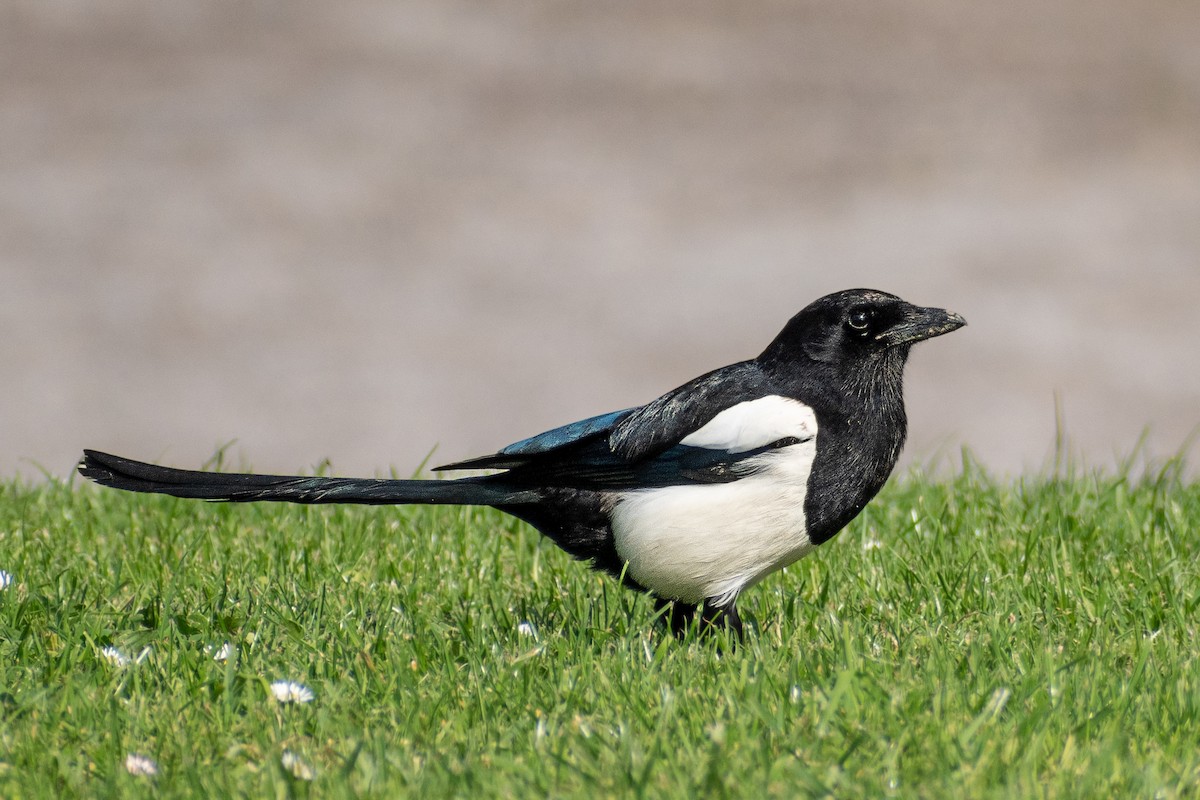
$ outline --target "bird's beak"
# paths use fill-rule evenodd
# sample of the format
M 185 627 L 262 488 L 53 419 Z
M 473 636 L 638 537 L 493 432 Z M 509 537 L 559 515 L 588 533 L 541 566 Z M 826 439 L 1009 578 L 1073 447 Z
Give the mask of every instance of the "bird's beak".
M 910 308 L 901 321 L 876 336 L 876 340 L 890 346 L 914 343 L 951 332 L 967 325 L 966 321 L 961 315 L 938 308 L 914 307 Z

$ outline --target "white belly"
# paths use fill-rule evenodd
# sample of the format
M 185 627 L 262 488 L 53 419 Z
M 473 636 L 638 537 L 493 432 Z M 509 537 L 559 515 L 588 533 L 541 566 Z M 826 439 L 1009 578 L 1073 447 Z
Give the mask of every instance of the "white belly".
M 626 563 L 629 576 L 661 597 L 695 604 L 712 597 L 720 603 L 733 598 L 739 591 L 806 555 L 814 547 L 806 532 L 804 505 L 809 475 L 816 450 L 815 436 L 807 441 L 765 453 L 754 459 L 763 469 L 750 477 L 728 483 L 678 486 L 627 492 L 619 497 L 611 517 L 617 552 Z

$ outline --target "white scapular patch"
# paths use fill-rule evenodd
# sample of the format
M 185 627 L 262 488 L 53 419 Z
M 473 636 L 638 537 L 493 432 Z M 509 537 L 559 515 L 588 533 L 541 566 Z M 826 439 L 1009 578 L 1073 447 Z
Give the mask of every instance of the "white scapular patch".
M 734 406 L 682 442 L 694 446 L 727 448 L 737 453 L 790 437 L 801 439 L 795 444 L 759 454 L 747 460 L 756 470 L 744 478 L 726 483 L 678 486 L 623 492 L 612 511 L 612 526 L 618 555 L 626 562 L 629 576 L 661 597 L 695 604 L 711 598 L 722 604 L 767 575 L 798 560 L 814 548 L 806 530 L 804 507 L 808 481 L 817 447 L 815 414 L 805 404 L 779 397 L 771 397 Z
M 801 402 L 776 395 L 737 404 L 719 413 L 705 425 L 681 440 L 680 444 L 709 449 L 721 449 L 733 453 L 749 451 L 789 437 L 805 440 L 813 438 L 817 430 L 816 418 L 812 409 Z

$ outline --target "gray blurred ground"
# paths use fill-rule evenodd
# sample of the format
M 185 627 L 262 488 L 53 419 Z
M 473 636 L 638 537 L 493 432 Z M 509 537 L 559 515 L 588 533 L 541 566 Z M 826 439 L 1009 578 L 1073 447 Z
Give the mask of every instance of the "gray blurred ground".
M 910 460 L 953 462 L 963 442 L 1000 473 L 1044 467 L 1053 447 L 1056 393 L 1076 451 L 1090 463 L 1110 466 L 1149 426 L 1151 453 L 1171 455 L 1200 421 L 1200 4 L 1175 0 L 974 3 L 930 2 L 390 2 L 9 0 L 0 13 L 0 475 L 67 474 L 83 445 L 190 467 L 233 438 L 232 461 L 287 472 L 331 458 L 338 473 L 412 472 L 435 444 L 443 461 L 470 456 L 577 417 L 643 402 L 705 370 L 756 354 L 798 308 L 825 292 L 864 284 L 963 312 L 971 327 L 918 348 L 909 369 Z

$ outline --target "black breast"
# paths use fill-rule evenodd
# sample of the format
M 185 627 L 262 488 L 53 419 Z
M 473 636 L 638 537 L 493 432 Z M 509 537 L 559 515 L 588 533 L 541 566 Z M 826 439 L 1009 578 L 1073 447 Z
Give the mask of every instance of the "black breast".
M 857 409 L 855 413 L 822 412 L 817 408 L 818 428 L 816 454 L 809 480 L 805 502 L 805 512 L 809 535 L 814 544 L 821 544 L 834 536 L 858 514 L 883 486 L 895 466 L 906 436 L 906 421 L 902 400 L 867 409 Z

